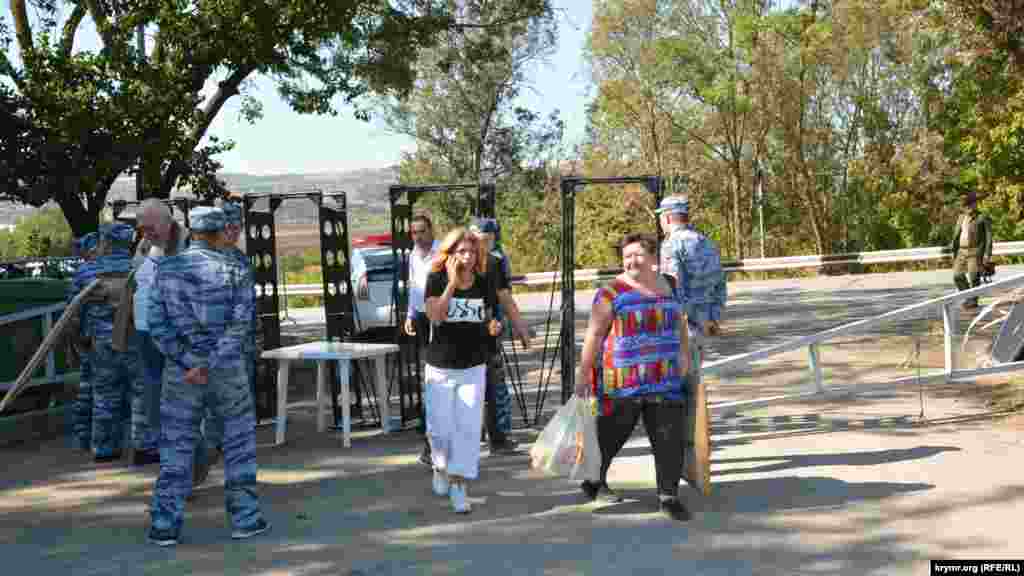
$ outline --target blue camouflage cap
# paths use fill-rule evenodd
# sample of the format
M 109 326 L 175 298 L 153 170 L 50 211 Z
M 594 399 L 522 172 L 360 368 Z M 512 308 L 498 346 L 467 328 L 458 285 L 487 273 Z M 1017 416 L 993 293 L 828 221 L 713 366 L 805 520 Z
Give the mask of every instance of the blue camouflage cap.
M 78 241 L 78 249 L 80 253 L 90 252 L 96 250 L 99 238 L 97 232 L 91 232 L 81 237 Z
M 660 203 L 656 211 L 659 214 L 665 213 L 688 214 L 689 204 L 687 196 L 670 196 L 663 199 Z
M 100 239 L 115 246 L 130 245 L 134 238 L 134 229 L 131 225 L 121 222 L 114 222 L 100 226 L 99 235 Z
M 190 228 L 194 231 L 201 232 L 213 232 L 223 230 L 227 221 L 224 211 L 219 208 L 207 206 L 198 206 L 189 211 Z
M 224 214 L 227 224 L 241 225 L 242 221 L 242 209 L 241 205 L 235 202 L 224 202 L 220 207 Z
M 470 227 L 472 231 L 480 233 L 486 233 L 497 234 L 499 227 L 496 219 L 490 218 L 475 218 Z

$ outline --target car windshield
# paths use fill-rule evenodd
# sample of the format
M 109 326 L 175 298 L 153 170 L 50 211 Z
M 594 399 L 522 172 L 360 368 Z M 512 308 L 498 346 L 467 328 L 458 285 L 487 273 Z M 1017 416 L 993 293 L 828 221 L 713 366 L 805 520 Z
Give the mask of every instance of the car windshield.
M 371 252 L 372 251 L 363 252 L 362 256 L 366 264 L 366 269 L 374 269 L 389 268 L 393 267 L 393 255 L 391 250 L 376 250 Z

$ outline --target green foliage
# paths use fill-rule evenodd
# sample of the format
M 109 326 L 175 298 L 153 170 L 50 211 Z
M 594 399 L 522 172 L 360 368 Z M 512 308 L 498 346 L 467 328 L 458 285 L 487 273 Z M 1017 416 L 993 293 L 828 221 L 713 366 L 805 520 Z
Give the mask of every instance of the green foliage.
M 561 224 L 560 195 L 556 176 L 543 169 L 535 169 L 520 174 L 513 178 L 507 178 L 497 190 L 496 214 L 502 229 L 502 247 L 509 256 L 513 275 L 533 272 L 556 270 L 560 255 Z
M 957 0 L 947 3 L 859 0 L 786 4 L 755 2 L 604 0 L 596 3 L 587 51 L 598 94 L 590 108 L 585 162 L 591 175 L 678 174 L 687 175 L 698 227 L 719 242 L 727 259 L 749 256 L 760 239 L 758 221 L 763 208 L 768 256 L 823 252 L 878 250 L 949 243 L 959 204 L 958 190 L 976 189 L 982 211 L 991 216 L 998 241 L 1024 239 L 1024 92 L 1020 72 L 1024 51 L 1015 39 L 1024 28 L 1024 12 L 1010 0 Z M 601 247 L 624 228 L 651 226 L 639 217 L 630 220 L 614 215 L 624 204 L 589 192 L 577 198 L 577 212 L 590 228 L 576 241 L 583 258 L 594 264 L 602 260 Z M 764 204 L 757 205 L 758 166 L 763 170 Z
M 152 0 L 116 4 L 116 17 L 109 2 L 57 0 L 33 3 L 35 19 L 29 19 L 28 0 L 11 0 L 11 15 L 21 63 L 17 68 L 5 52 L 0 64 L 0 123 L 4 128 L 0 154 L 32 159 L 1 174 L 0 198 L 39 205 L 51 199 L 59 204 L 77 235 L 95 229 L 112 182 L 121 174 L 142 170 L 146 194 L 166 197 L 177 184 L 185 184 L 201 195 L 220 193 L 222 187 L 213 174 L 219 166 L 212 158 L 231 143 L 200 146 L 210 124 L 228 101 L 242 93 L 242 115 L 251 121 L 260 116 L 260 106 L 246 90 L 251 77 L 260 73 L 276 79 L 281 94 L 297 112 L 335 114 L 339 104 L 354 107 L 357 117 L 368 117 L 362 98 L 371 93 L 402 97 L 413 87 L 419 51 L 435 45 L 441 32 L 458 37 L 467 22 L 443 0 L 354 0 L 349 2 L 209 0 L 181 3 Z M 519 0 L 504 7 L 492 20 L 474 20 L 472 29 L 485 36 L 547 11 L 547 0 Z M 76 50 L 74 43 L 79 30 L 94 26 L 103 44 L 99 51 Z M 136 44 L 137 27 L 142 26 L 151 40 L 143 53 Z M 499 54 L 476 50 L 481 65 Z M 217 87 L 213 94 L 200 94 L 209 84 Z
M 0 258 L 10 259 L 34 257 L 59 256 L 69 256 L 71 252 L 71 230 L 58 207 L 47 207 L 30 216 L 22 217 L 11 231 L 0 231 Z
M 514 104 L 528 81 L 531 68 L 548 57 L 556 46 L 557 28 L 551 11 L 544 11 L 497 34 L 480 31 L 445 36 L 443 41 L 423 54 L 421 72 L 408 99 L 379 101 L 384 119 L 391 129 L 417 139 L 417 152 L 405 156 L 400 164 L 399 179 L 404 184 L 474 184 L 493 179 L 497 188 L 496 213 L 502 225 L 502 241 L 507 253 L 514 254 L 514 273 L 550 269 L 557 259 L 559 226 L 558 190 L 550 164 L 558 152 L 564 127 L 557 111 L 546 117 Z M 455 226 L 465 226 L 477 211 L 477 189 L 420 194 L 413 209 L 430 214 L 438 238 Z M 471 1 L 461 4 L 459 14 L 468 21 L 486 21 L 513 10 L 519 0 Z

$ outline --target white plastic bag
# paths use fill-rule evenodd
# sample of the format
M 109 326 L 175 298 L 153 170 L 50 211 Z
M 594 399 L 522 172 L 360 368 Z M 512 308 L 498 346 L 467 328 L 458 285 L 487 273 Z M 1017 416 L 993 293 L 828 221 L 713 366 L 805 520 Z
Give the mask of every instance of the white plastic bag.
M 601 455 L 597 438 L 596 421 L 590 400 L 585 400 L 574 395 L 558 411 L 539 436 L 530 451 L 531 467 L 552 475 L 567 476 L 571 479 L 579 481 L 585 480 L 598 481 L 600 476 Z

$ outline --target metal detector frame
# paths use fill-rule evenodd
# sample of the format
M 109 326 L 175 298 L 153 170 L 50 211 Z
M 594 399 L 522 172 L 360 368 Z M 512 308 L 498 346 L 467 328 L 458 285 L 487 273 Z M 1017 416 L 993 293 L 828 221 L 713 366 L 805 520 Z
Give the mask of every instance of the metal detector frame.
M 403 352 L 411 347 L 414 368 L 410 367 L 407 358 L 400 352 L 399 362 L 400 416 L 401 426 L 418 417 L 422 412 L 422 376 L 420 372 L 419 349 L 403 332 L 402 325 L 408 306 L 408 261 L 413 247 L 409 232 L 415 202 L 422 193 L 445 193 L 462 190 L 477 189 L 476 212 L 477 217 L 494 217 L 496 197 L 494 183 L 431 185 L 390 185 L 389 190 L 389 201 L 393 260 L 396 272 L 393 279 L 392 293 L 395 327 L 395 342 Z M 415 382 L 414 390 L 408 390 L 406 382 Z M 398 203 L 403 194 L 406 198 L 406 204 Z
M 562 228 L 561 273 L 561 318 L 559 347 L 561 356 L 562 404 L 566 403 L 573 393 L 575 386 L 576 351 L 575 332 L 575 304 L 574 297 L 575 289 L 574 274 L 576 266 L 575 259 L 575 194 L 589 185 L 612 185 L 641 184 L 655 196 L 655 207 L 661 202 L 663 191 L 663 177 L 657 176 L 586 178 L 574 176 L 562 177 L 560 182 L 562 213 L 561 220 Z M 659 241 L 663 238 L 659 227 L 658 231 Z
M 325 192 L 318 189 L 303 191 L 243 194 L 243 227 L 246 237 L 246 253 L 251 263 L 257 290 L 257 311 L 261 320 L 264 349 L 281 347 L 280 318 L 280 292 L 278 288 L 278 271 L 276 247 L 276 220 L 273 215 L 285 199 L 308 199 L 317 205 L 322 277 L 322 295 L 324 304 L 327 335 L 329 339 L 350 340 L 353 334 L 354 322 L 350 263 L 351 255 L 350 223 L 346 193 L 342 191 Z M 257 365 L 262 368 L 262 377 L 255 384 L 254 395 L 259 419 L 276 418 L 276 372 L 267 360 L 257 359 Z M 332 376 L 332 406 L 336 423 L 341 413 L 337 398 L 339 393 L 337 378 Z M 260 199 L 267 199 L 269 211 L 255 210 L 253 205 Z M 337 209 L 323 205 L 324 198 L 331 198 L 338 205 Z

